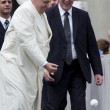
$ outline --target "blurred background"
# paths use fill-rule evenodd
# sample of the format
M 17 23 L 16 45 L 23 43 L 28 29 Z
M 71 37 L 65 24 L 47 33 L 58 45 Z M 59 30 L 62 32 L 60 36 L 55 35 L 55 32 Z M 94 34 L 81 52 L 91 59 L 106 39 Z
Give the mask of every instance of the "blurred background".
M 74 5 L 77 7 L 78 7 L 87 11 L 88 11 L 90 16 L 91 20 L 94 30 L 95 34 L 97 39 L 99 39 L 103 38 L 108 40 L 108 32 L 110 28 L 110 10 L 109 12 L 110 8 L 110 0 L 76 0 Z

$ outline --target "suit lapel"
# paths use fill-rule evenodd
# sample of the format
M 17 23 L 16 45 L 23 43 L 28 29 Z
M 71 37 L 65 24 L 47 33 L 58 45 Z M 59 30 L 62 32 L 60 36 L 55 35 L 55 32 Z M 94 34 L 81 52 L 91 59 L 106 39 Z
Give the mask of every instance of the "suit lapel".
M 52 36 L 52 32 L 50 27 L 48 23 L 48 21 L 46 15 L 47 14 L 44 15 L 45 19 L 45 23 L 47 27 L 48 33 L 49 31 L 50 36 Z
M 42 21 L 42 15 L 39 14 L 39 13 L 33 5 L 32 3 L 32 7 L 31 7 L 34 14 L 35 12 L 35 16 L 34 23 L 37 25 L 35 25 L 42 34 L 45 35 L 44 31 L 43 30 L 44 28 L 42 24 L 43 24 Z
M 72 9 L 72 15 L 73 27 L 73 38 L 75 43 L 76 37 L 76 36 L 78 25 L 78 23 L 79 19 L 78 21 L 79 18 L 74 7 Z
M 42 22 L 42 16 L 39 15 L 39 13 L 37 13 L 36 20 L 37 24 L 36 22 L 38 29 L 39 29 L 41 33 L 43 33 L 43 29 Z
M 45 13 L 44 15 L 44 19 L 45 17 L 44 21 L 46 25 L 46 28 L 48 32 L 48 42 L 50 40 L 52 36 L 52 32 L 50 27 L 48 23 L 48 21 Z
M 46 32 L 45 34 L 46 31 L 43 30 L 46 30 L 48 31 L 48 38 L 51 39 L 49 37 L 53 36 L 52 35 L 51 29 L 50 28 L 45 14 L 44 13 L 41 17 L 39 14 L 36 16 L 36 22 L 35 20 L 36 24 L 36 25 L 39 31 L 45 36 L 46 36 Z M 46 26 L 46 27 L 45 28 L 45 26 Z
M 0 23 L 0 31 L 4 36 L 4 34 L 6 31 L 3 26 L 1 22 Z
M 55 7 L 55 18 L 52 18 L 56 20 L 55 21 L 59 30 L 61 35 L 64 40 L 67 40 L 65 39 L 64 30 L 62 25 L 61 16 L 60 18 L 60 13 L 57 12 L 59 12 L 58 5 Z M 73 38 L 75 43 L 76 37 L 76 36 L 78 25 L 78 20 L 79 18 L 76 11 L 74 7 L 72 9 L 72 14 L 73 28 Z
M 58 4 L 55 8 L 54 14 L 55 12 L 55 18 L 54 18 L 58 28 L 60 32 L 61 36 L 64 40 L 66 40 L 65 37 L 64 31 L 61 19 L 59 9 L 58 8 Z M 58 12 L 59 12 L 59 13 L 58 14 Z

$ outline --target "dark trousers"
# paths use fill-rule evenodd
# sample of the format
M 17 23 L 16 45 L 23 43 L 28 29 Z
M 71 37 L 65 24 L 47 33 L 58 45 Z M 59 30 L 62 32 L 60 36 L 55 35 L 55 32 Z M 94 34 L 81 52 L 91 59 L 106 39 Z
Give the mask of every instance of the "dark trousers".
M 86 85 L 86 81 L 82 73 L 78 60 L 74 60 L 72 64 L 70 65 L 64 64 L 64 67 L 61 80 L 60 81 L 57 85 L 51 86 L 53 85 L 48 85 L 44 83 L 43 87 L 42 96 L 42 102 L 41 106 L 42 110 L 65 110 L 65 108 L 67 104 L 67 91 L 69 92 L 70 96 L 71 106 L 71 110 L 86 110 L 85 97 Z

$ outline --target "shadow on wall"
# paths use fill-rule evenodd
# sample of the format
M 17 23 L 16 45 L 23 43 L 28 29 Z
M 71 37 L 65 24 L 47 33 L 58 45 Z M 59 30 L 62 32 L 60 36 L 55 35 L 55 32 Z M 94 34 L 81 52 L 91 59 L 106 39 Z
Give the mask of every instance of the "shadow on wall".
M 88 5 L 86 1 L 74 1 L 73 6 L 83 10 L 88 11 Z

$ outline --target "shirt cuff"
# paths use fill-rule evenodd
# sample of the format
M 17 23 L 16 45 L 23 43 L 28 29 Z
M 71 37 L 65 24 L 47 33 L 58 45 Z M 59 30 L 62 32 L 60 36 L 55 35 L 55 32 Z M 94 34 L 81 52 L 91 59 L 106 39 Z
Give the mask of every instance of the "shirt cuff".
M 46 62 L 40 65 L 43 67 L 49 62 L 46 61 Z

